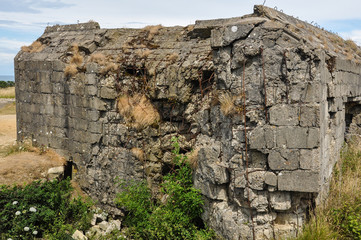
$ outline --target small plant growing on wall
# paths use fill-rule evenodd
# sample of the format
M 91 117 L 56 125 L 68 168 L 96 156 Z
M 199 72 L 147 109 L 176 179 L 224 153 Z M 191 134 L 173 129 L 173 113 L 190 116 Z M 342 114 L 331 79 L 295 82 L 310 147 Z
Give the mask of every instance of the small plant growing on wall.
M 127 124 L 128 124 L 132 127 L 134 127 L 139 130 L 158 123 L 160 120 L 160 115 L 156 109 L 145 95 L 140 94 L 136 94 L 133 96 L 123 95 L 118 98 L 118 109 L 119 113 L 123 116 Z
M 21 49 L 23 52 L 34 53 L 41 52 L 44 48 L 43 44 L 39 41 L 37 41 L 33 42 L 30 46 L 22 46 Z
M 186 156 L 180 153 L 180 147 L 177 138 L 172 137 L 173 147 L 173 164 L 171 172 L 164 176 L 161 186 L 161 191 L 164 197 L 164 201 L 160 201 L 152 197 L 151 192 L 145 181 L 140 182 L 136 181 L 120 181 L 120 187 L 122 191 L 117 195 L 116 204 L 127 211 L 124 222 L 127 228 L 125 234 L 132 239 L 147 239 L 151 240 L 160 239 L 177 239 L 181 240 L 186 239 L 203 240 L 216 238 L 214 232 L 206 227 L 200 227 L 197 223 L 201 221 L 200 217 L 203 211 L 202 206 L 204 204 L 199 190 L 193 188 L 192 175 L 193 171 Z
M 241 114 L 242 112 L 242 107 L 237 106 L 236 103 L 237 100 L 242 100 L 243 96 L 242 94 L 240 95 L 231 95 L 233 94 L 226 92 L 228 93 L 221 93 L 218 98 L 218 99 L 220 103 L 220 108 L 222 112 L 225 116 L 230 116 L 236 114 Z
M 76 75 L 83 64 L 84 59 L 82 55 L 79 52 L 79 48 L 77 44 L 74 44 L 71 49 L 73 55 L 70 60 L 68 65 L 65 67 L 64 72 L 65 76 L 68 77 L 73 77 Z

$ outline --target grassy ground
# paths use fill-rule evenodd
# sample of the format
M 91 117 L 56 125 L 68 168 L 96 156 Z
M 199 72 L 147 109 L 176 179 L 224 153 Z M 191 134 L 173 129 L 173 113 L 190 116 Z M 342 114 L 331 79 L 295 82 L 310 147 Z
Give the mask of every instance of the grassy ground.
M 15 98 L 15 87 L 10 87 L 8 88 L 0 88 L 0 98 Z
M 318 207 L 315 214 L 305 226 L 302 234 L 294 240 L 317 240 L 344 239 L 361 239 L 361 141 L 356 141 L 346 144 L 341 154 L 341 159 L 334 169 L 334 173 L 328 199 L 323 205 Z
M 0 108 L 0 115 L 11 115 L 16 114 L 16 104 L 17 103 L 13 102 L 8 104 L 2 108 Z

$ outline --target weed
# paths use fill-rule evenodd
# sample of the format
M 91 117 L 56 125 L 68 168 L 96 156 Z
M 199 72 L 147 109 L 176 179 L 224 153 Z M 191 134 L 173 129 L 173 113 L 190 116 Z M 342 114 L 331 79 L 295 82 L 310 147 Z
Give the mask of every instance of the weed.
M 192 169 L 187 161 L 187 157 L 179 153 L 180 147 L 176 138 L 172 138 L 174 150 L 172 151 L 174 155 L 172 171 L 164 177 L 161 186 L 161 191 L 167 198 L 164 203 L 152 198 L 151 192 L 145 181 L 138 182 L 136 181 L 120 181 L 120 187 L 122 191 L 117 195 L 116 204 L 127 211 L 124 222 L 127 227 L 126 236 L 132 239 L 147 239 L 151 240 L 156 239 L 215 239 L 215 233 L 207 228 L 203 229 L 199 228 L 196 223 L 199 219 L 203 211 L 202 207 L 203 201 L 199 190 L 195 189 L 192 185 Z
M 37 150 L 36 148 L 32 146 L 32 144 L 30 140 L 25 140 L 27 141 L 20 142 L 16 142 L 16 143 L 12 145 L 6 146 L 4 150 L 5 154 L 5 156 L 9 156 L 9 155 L 18 153 L 23 152 L 36 152 Z
M 30 46 L 22 46 L 21 49 L 23 52 L 33 53 L 36 53 L 41 52 L 44 48 L 43 44 L 39 41 L 37 41 L 33 42 Z
M 305 224 L 302 234 L 296 239 L 361 239 L 361 191 L 360 187 L 361 183 L 361 157 L 360 144 L 358 140 L 354 140 L 353 142 L 346 144 L 341 153 L 341 158 L 334 168 L 334 171 L 328 198 L 327 202 L 320 206 L 316 209 L 317 215 L 312 217 L 309 223 Z

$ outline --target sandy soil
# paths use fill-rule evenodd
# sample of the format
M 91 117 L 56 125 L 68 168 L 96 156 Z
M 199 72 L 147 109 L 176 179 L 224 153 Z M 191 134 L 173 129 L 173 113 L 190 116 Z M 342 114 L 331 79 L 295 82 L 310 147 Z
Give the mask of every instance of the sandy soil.
M 63 160 L 53 152 L 49 152 L 41 155 L 34 152 L 23 152 L 6 156 L 4 156 L 8 149 L 16 140 L 16 115 L 0 115 L 0 184 L 21 184 L 44 178 L 49 168 L 63 165 Z M 0 110 L 10 106 L 11 102 L 0 101 Z

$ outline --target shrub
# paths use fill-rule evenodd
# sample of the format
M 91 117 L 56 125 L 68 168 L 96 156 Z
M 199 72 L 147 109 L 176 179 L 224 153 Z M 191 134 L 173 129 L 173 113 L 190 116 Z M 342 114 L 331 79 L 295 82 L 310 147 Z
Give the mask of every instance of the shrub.
M 0 217 L 1 221 L 0 228 L 0 238 L 27 239 L 47 237 L 45 239 L 69 239 L 72 233 L 76 229 L 85 230 L 90 227 L 91 214 L 88 210 L 91 205 L 91 202 L 84 202 L 79 198 L 71 200 L 71 194 L 72 188 L 69 179 L 60 182 L 56 180 L 43 182 L 39 181 L 35 181 L 28 185 L 22 186 L 16 186 L 10 187 L 4 185 L 0 187 Z
M 127 211 L 124 222 L 127 227 L 126 235 L 133 239 L 208 239 L 215 239 L 215 233 L 207 228 L 202 228 L 197 224 L 203 211 L 202 207 L 203 201 L 199 190 L 195 189 L 192 182 L 192 170 L 185 156 L 179 153 L 180 149 L 178 142 L 176 138 L 172 138 L 174 150 L 172 151 L 174 155 L 173 165 L 170 173 L 163 177 L 163 181 L 160 187 L 161 192 L 166 200 L 162 201 L 152 198 L 151 193 L 145 181 L 138 182 L 136 181 L 120 181 L 120 188 L 123 190 L 117 195 L 116 204 Z

